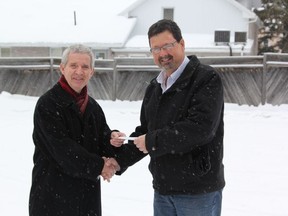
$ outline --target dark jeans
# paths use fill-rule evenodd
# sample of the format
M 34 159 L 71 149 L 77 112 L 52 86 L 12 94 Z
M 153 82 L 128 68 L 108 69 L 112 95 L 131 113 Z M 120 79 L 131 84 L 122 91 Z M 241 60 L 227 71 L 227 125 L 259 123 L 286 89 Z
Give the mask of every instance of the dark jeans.
M 214 192 L 197 195 L 161 195 L 154 191 L 154 216 L 221 216 L 222 194 L 222 190 Z

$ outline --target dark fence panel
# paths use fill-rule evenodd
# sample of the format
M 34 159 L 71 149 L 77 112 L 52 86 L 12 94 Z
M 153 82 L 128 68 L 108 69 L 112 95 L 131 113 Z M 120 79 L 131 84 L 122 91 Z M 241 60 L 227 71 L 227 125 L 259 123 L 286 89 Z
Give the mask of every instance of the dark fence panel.
M 216 68 L 220 75 L 221 76 L 224 89 L 224 94 L 225 102 L 232 103 L 236 103 L 240 105 L 246 104 L 258 106 L 261 102 L 262 77 L 262 72 L 261 68 Z
M 92 78 L 90 80 L 88 85 L 88 89 L 89 95 L 96 99 L 107 100 L 111 100 L 113 96 L 113 72 L 111 71 L 104 72 L 99 71 L 98 73 L 96 70 L 96 72 Z
M 37 96 L 41 95 L 48 90 L 51 86 L 51 74 L 50 70 L 28 69 L 0 69 L 0 91 L 6 91 L 15 94 L 19 94 L 33 96 Z
M 122 100 L 128 100 L 132 101 L 137 100 L 142 100 L 144 96 L 146 88 L 152 79 L 152 78 L 156 77 L 159 73 L 159 71 L 139 71 L 135 72 L 129 71 L 120 71 L 118 72 L 117 93 L 117 99 Z
M 267 73 L 266 80 L 266 86 L 267 92 L 266 90 L 267 99 L 266 101 L 267 103 L 275 105 L 288 104 L 288 68 L 270 68 Z
M 216 69 L 220 75 L 223 81 L 225 102 L 240 104 L 246 104 L 256 106 L 267 103 L 275 105 L 288 104 L 288 54 L 278 54 L 268 53 L 262 56 L 203 57 L 199 58 L 202 63 L 210 65 Z M 126 57 L 107 60 L 95 60 L 95 73 L 88 85 L 88 91 L 91 96 L 96 99 L 107 100 L 142 100 L 147 86 L 151 79 L 157 76 L 160 70 L 154 63 L 153 58 L 130 58 Z M 58 80 L 61 74 L 59 70 L 59 66 L 61 59 L 57 58 L 0 58 L 0 91 L 6 91 L 15 94 L 19 94 L 35 96 L 40 96 L 55 84 Z

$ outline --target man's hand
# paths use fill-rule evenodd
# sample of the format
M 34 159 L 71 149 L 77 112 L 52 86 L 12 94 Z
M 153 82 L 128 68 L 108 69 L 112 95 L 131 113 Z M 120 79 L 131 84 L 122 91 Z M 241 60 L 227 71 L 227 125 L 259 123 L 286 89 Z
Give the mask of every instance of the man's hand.
M 103 179 L 108 181 L 109 183 L 110 181 L 110 180 L 116 172 L 120 170 L 120 167 L 116 160 L 113 158 L 109 158 L 103 157 L 104 161 L 104 165 L 102 170 L 101 175 L 103 178 Z
M 120 137 L 124 137 L 126 136 L 125 133 L 113 131 L 111 134 L 110 144 L 116 147 L 119 147 L 123 145 L 121 144 L 123 144 L 125 140 L 121 139 L 118 138 Z
M 134 140 L 134 143 L 138 149 L 144 153 L 148 153 L 147 149 L 146 148 L 145 142 L 146 134 L 144 135 L 142 135 L 138 137 Z
M 113 158 L 110 158 L 105 161 L 105 165 L 109 167 L 109 166 L 113 166 L 116 171 L 120 171 L 120 167 L 117 161 Z

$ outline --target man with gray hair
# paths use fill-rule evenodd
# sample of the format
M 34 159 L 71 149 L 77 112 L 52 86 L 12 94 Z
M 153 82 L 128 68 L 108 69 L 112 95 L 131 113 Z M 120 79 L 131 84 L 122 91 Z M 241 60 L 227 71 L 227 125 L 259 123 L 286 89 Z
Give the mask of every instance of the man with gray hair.
M 35 108 L 34 117 L 34 124 L 33 139 L 35 146 L 35 150 L 33 159 L 34 165 L 32 176 L 32 184 L 30 193 L 29 208 L 29 215 L 32 216 L 75 216 L 89 216 L 101 216 L 101 198 L 100 175 L 107 181 L 120 169 L 118 163 L 113 159 L 115 156 L 114 147 L 109 144 L 118 144 L 124 141 L 120 139 L 110 139 L 113 138 L 126 135 L 117 131 L 112 131 L 107 124 L 103 110 L 97 102 L 87 94 L 87 86 L 88 82 L 94 73 L 94 56 L 92 52 L 88 47 L 81 45 L 73 45 L 64 51 L 60 68 L 62 75 L 58 82 L 49 90 L 43 95 L 39 99 Z

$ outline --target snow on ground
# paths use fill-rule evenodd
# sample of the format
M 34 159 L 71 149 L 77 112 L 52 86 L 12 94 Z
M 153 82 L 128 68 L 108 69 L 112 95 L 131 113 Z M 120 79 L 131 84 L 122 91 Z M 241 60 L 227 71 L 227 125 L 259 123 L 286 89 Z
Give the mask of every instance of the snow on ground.
M 287 206 L 288 178 L 288 144 L 287 140 L 288 118 L 288 105 L 274 106 L 268 105 L 256 107 L 240 106 L 233 104 L 225 104 L 225 137 L 224 144 L 225 150 L 224 159 L 227 184 L 223 192 L 223 216 L 288 216 Z M 32 142 L 33 116 L 34 107 L 38 98 L 18 95 L 12 95 L 3 91 L 0 95 L 0 150 L 0 215 L 11 216 L 28 216 L 28 199 L 31 182 L 32 160 L 34 147 Z M 147 216 L 152 215 L 153 192 L 150 174 L 147 169 L 149 156 L 127 170 L 122 176 L 114 176 L 110 183 L 102 182 L 102 204 L 104 216 Z M 117 128 L 129 135 L 139 123 L 139 114 L 141 102 L 115 101 L 98 101 L 104 110 L 108 122 L 111 128 Z

